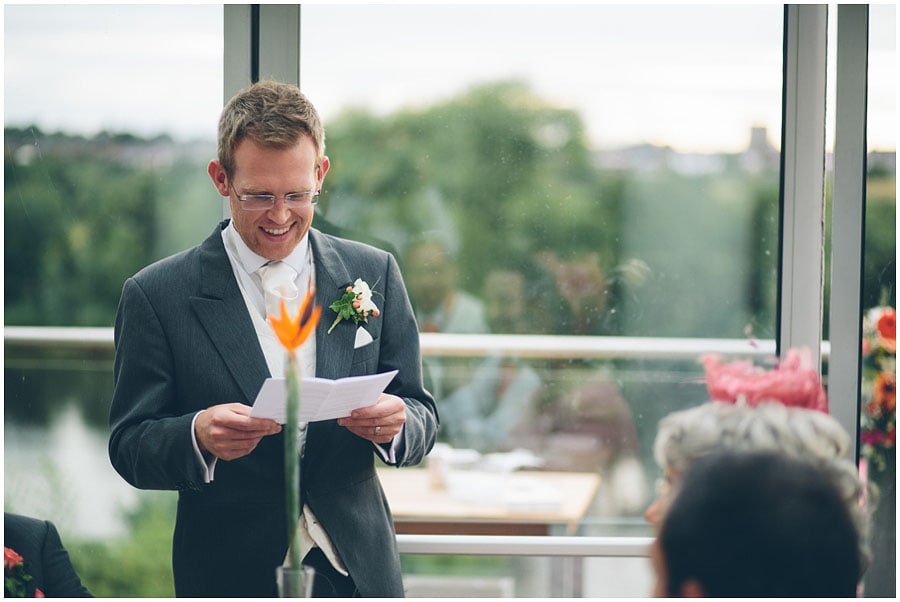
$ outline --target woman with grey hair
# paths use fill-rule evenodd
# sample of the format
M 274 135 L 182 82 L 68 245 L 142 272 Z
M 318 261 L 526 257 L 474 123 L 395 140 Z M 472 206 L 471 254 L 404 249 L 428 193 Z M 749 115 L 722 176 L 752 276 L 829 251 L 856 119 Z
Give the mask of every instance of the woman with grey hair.
M 839 423 L 828 414 L 824 391 L 804 352 L 791 350 L 780 365 L 771 371 L 759 370 L 747 362 L 719 363 L 717 358 L 704 358 L 708 388 L 713 401 L 668 415 L 660 423 L 654 445 L 654 457 L 664 473 L 656 499 L 646 510 L 645 519 L 658 526 L 670 500 L 670 493 L 686 470 L 698 459 L 717 451 L 773 451 L 812 463 L 822 468 L 839 491 L 858 530 L 862 577 L 871 560 L 869 540 L 870 516 L 863 499 L 871 506 L 875 492 L 866 490 L 850 453 L 850 437 Z

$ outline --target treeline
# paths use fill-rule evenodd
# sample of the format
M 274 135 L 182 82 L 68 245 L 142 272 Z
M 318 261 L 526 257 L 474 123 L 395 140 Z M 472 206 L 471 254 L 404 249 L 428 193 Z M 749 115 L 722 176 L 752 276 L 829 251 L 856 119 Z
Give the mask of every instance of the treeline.
M 316 226 L 389 248 L 403 264 L 406 247 L 422 237 L 437 237 L 456 253 L 461 287 L 477 295 L 490 270 L 521 270 L 538 291 L 554 288 L 546 262 L 595 261 L 603 275 L 603 297 L 596 306 L 591 333 L 666 336 L 741 336 L 749 324 L 758 336 L 773 336 L 777 279 L 778 173 L 774 169 L 751 175 L 733 166 L 723 173 L 686 175 L 666 168 L 646 171 L 597 168 L 579 114 L 539 97 L 519 82 L 482 85 L 446 102 L 383 116 L 350 109 L 327 125 L 327 151 L 333 163 L 317 211 Z M 27 129 L 6 129 L 5 166 L 5 324 L 111 326 L 123 280 L 151 261 L 199 242 L 222 216 L 222 202 L 208 181 L 205 165 L 215 152 L 214 141 L 185 148 L 164 137 L 146 141 L 127 134 L 104 134 L 90 140 Z M 893 291 L 895 241 L 893 172 L 870 184 L 867 284 Z M 566 305 L 556 296 L 534 293 L 534 309 L 558 316 L 544 331 L 573 333 Z

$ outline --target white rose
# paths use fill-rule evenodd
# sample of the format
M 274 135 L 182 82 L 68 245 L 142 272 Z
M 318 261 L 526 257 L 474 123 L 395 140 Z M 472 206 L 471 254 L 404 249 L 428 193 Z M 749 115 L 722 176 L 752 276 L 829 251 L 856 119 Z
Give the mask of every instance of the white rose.
M 371 299 L 372 295 L 372 291 L 367 283 L 359 278 L 354 282 L 353 291 L 357 296 L 360 303 L 359 309 L 362 311 L 375 312 L 379 310 Z

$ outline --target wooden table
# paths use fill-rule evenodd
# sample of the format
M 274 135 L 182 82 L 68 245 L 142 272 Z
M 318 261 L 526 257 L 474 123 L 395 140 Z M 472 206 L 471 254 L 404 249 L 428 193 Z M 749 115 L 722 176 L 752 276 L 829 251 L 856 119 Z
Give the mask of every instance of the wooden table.
M 390 504 L 397 534 L 517 535 L 573 534 L 585 515 L 599 485 L 599 475 L 590 473 L 519 471 L 508 473 L 494 473 L 475 471 L 451 471 L 447 476 L 448 487 L 433 486 L 432 473 L 423 468 L 379 468 L 378 473 Z

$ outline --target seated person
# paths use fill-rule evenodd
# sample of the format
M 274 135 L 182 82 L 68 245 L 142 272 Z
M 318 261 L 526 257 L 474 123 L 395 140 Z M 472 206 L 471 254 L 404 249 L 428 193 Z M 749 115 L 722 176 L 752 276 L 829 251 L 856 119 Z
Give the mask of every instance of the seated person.
M 406 249 L 404 277 L 420 333 L 483 334 L 488 332 L 483 305 L 478 298 L 462 289 L 457 263 L 449 245 L 438 238 L 427 236 L 413 241 Z M 442 405 L 445 398 L 469 380 L 474 362 L 467 358 L 424 356 L 423 361 L 423 371 L 426 387 Z
M 811 462 L 826 474 L 839 492 L 857 529 L 861 577 L 872 559 L 869 537 L 871 519 L 868 510 L 859 502 L 867 495 L 870 503 L 874 500 L 874 491 L 866 491 L 850 453 L 850 438 L 838 421 L 828 414 L 824 390 L 817 375 L 813 376 L 808 359 L 801 350 L 789 350 L 779 367 L 769 371 L 751 367 L 741 360 L 723 365 L 713 358 L 705 358 L 708 390 L 713 401 L 667 415 L 660 423 L 654 444 L 654 456 L 664 475 L 656 499 L 646 510 L 645 517 L 650 524 L 658 525 L 674 490 L 684 474 L 696 461 L 712 453 L 726 449 L 745 452 L 770 451 Z
M 541 377 L 529 364 L 518 357 L 489 356 L 477 361 L 469 374 L 470 380 L 445 397 L 441 405 L 443 438 L 456 447 L 472 448 L 482 452 L 508 451 L 518 445 L 519 436 L 529 431 L 533 425 L 536 406 L 542 389 Z M 526 325 L 522 317 L 526 315 L 525 284 L 524 276 L 519 271 L 498 269 L 488 273 L 483 290 L 485 314 L 492 333 L 524 334 Z
M 541 436 L 537 449 L 546 460 L 545 468 L 551 470 L 585 472 L 597 472 L 600 476 L 600 486 L 588 512 L 589 516 L 639 516 L 646 504 L 645 473 L 641 462 L 637 432 L 631 409 L 614 379 L 606 370 L 596 369 L 573 387 L 562 391 L 544 413 L 552 417 L 552 427 Z
M 406 266 L 405 278 L 417 321 L 422 332 L 461 333 L 487 334 L 488 330 L 483 305 L 479 299 L 463 290 L 460 286 L 458 269 L 456 261 L 447 245 L 435 238 L 423 238 L 415 241 L 407 248 L 405 256 Z
M 855 597 L 860 563 L 856 531 L 843 500 L 829 478 L 816 465 L 773 452 L 726 452 L 713 454 L 696 461 L 683 476 L 674 498 L 664 515 L 651 554 L 656 580 L 654 594 L 659 597 Z
M 82 583 L 72 564 L 55 526 L 49 521 L 4 512 L 4 562 L 6 578 L 5 587 L 5 597 L 93 597 Z M 10 568 L 14 574 L 20 571 L 14 567 L 22 563 L 21 574 L 31 578 L 17 581 L 25 587 L 21 592 L 9 591 L 17 579 L 10 577 Z

